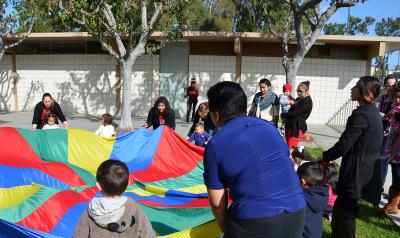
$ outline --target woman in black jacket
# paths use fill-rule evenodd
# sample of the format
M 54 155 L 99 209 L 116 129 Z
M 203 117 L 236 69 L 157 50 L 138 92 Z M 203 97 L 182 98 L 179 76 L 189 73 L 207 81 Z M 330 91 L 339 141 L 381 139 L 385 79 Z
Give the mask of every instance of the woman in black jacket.
M 351 100 L 359 102 L 359 107 L 354 110 L 347 121 L 346 128 L 336 144 L 331 148 L 323 153 L 322 158 L 324 162 L 332 161 L 342 156 L 342 159 L 337 188 L 337 192 L 338 196 L 333 207 L 332 233 L 332 237 L 355 237 L 356 217 L 358 208 L 357 204 L 359 199 L 362 198 L 370 202 L 374 205 L 378 204 L 380 200 L 380 181 L 381 165 L 379 160 L 383 134 L 381 117 L 378 110 L 374 104 L 380 92 L 379 79 L 372 77 L 366 76 L 360 78 L 356 85 L 351 90 Z
M 285 136 L 287 144 L 291 148 L 297 148 L 298 144 L 307 130 L 307 126 L 306 121 L 310 115 L 312 110 L 313 104 L 312 100 L 309 94 L 309 88 L 310 82 L 306 81 L 302 82 L 298 85 L 297 91 L 298 97 L 287 113 L 283 113 L 280 115 L 286 119 L 285 128 Z
M 142 125 L 146 128 L 153 126 L 153 130 L 157 129 L 160 125 L 164 125 L 168 126 L 173 129 L 175 129 L 175 114 L 173 110 L 172 110 L 168 101 L 165 97 L 161 96 L 155 101 L 154 105 L 149 111 L 147 119 L 144 125 Z
M 199 120 L 202 120 L 204 124 L 204 129 L 209 135 L 213 135 L 215 132 L 216 127 L 215 126 L 211 118 L 209 113 L 209 109 L 208 102 L 204 102 L 199 105 L 199 106 L 194 117 L 193 124 L 188 133 L 188 137 L 190 137 L 193 133 L 195 129 L 195 125 L 201 121 Z
M 45 122 L 47 114 L 52 113 L 56 115 L 60 119 L 62 123 L 65 128 L 68 128 L 68 123 L 59 105 L 52 97 L 49 93 L 44 93 L 42 97 L 42 101 L 37 103 L 34 109 L 34 113 L 32 121 L 32 130 L 41 129 L 42 129 L 45 124 Z M 56 121 L 56 124 L 58 124 L 58 121 Z

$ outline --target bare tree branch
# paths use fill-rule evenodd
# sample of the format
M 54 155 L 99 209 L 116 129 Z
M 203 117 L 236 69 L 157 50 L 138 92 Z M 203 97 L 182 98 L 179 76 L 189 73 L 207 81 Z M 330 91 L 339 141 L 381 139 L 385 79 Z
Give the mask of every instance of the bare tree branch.
M 109 4 L 105 3 L 104 2 L 103 13 L 107 21 L 108 25 L 104 24 L 108 29 L 109 33 L 114 37 L 116 43 L 121 57 L 125 57 L 125 56 L 127 52 L 122 40 L 120 36 L 121 35 L 117 33 L 117 24 L 112 11 L 112 7 Z
M 163 9 L 163 4 L 161 1 L 158 5 L 158 7 L 155 3 L 155 10 L 151 19 L 149 23 L 149 27 L 151 32 L 153 31 L 154 27 L 154 25 L 158 22 L 161 17 Z
M 317 5 L 318 5 L 323 1 L 321 0 L 307 0 L 309 1 L 305 1 L 300 7 L 302 12 L 303 11 L 304 12 L 309 9 L 313 8 Z
M 141 18 L 142 24 L 142 32 L 147 32 L 148 30 L 147 13 L 147 8 L 146 1 L 142 0 L 141 2 L 142 6 Z
M 120 61 L 122 57 L 116 52 L 115 51 L 111 45 L 106 42 L 107 40 L 107 38 L 104 38 L 99 35 L 95 32 L 91 31 L 89 31 L 89 35 L 90 33 L 95 39 L 101 43 L 102 47 L 106 50 L 115 58 L 119 61 Z
M 311 19 L 310 15 L 306 12 L 304 12 L 304 15 L 311 28 L 312 32 L 313 30 L 314 32 L 317 25 L 317 23 L 312 20 L 314 19 Z
M 29 36 L 32 30 L 34 24 L 36 20 L 37 19 L 33 19 L 29 26 L 28 30 L 27 32 L 22 34 L 19 37 L 18 35 L 19 40 L 16 42 L 12 44 L 8 45 L 7 44 L 4 48 L 4 50 L 8 50 L 6 49 L 11 48 L 18 45 L 19 44 Z

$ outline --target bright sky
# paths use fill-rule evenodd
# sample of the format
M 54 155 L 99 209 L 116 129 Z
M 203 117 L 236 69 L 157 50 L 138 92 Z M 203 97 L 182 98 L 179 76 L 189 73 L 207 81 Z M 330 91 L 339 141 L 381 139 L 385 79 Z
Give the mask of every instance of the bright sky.
M 400 16 L 400 0 L 367 0 L 364 4 L 360 3 L 355 6 L 350 8 L 350 14 L 353 16 L 363 18 L 366 16 L 370 16 L 375 18 L 377 22 L 384 18 L 389 18 L 387 17 L 395 18 Z M 330 18 L 329 22 L 334 22 L 347 23 L 348 8 L 340 9 Z M 391 69 L 400 64 L 400 51 L 391 54 L 389 61 L 389 68 Z M 376 35 L 374 30 L 375 26 L 370 26 L 369 31 L 370 35 Z

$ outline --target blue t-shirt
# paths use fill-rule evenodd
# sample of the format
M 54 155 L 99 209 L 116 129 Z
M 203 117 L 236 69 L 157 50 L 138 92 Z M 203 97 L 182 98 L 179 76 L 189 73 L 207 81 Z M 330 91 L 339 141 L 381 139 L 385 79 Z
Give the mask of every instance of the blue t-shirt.
M 241 219 L 268 218 L 285 212 L 289 213 L 296 212 L 305 207 L 305 202 L 303 192 L 300 186 L 299 179 L 294 170 L 293 165 L 289 157 L 289 150 L 287 145 L 275 127 L 270 123 L 256 118 L 244 116 L 240 116 L 226 123 L 209 141 L 205 151 L 204 162 L 204 176 L 205 184 L 208 188 L 217 190 L 227 188 L 230 190 L 230 197 L 233 202 L 228 211 L 233 218 Z
M 194 132 L 192 135 L 188 140 L 189 142 L 193 142 L 194 141 L 196 145 L 201 146 L 205 146 L 205 144 L 211 137 L 208 133 L 204 131 L 204 132 L 199 134 L 199 133 Z

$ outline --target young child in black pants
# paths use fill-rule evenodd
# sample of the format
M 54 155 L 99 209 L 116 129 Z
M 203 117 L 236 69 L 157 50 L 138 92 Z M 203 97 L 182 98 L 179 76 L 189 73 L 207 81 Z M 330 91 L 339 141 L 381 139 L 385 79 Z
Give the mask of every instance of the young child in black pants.
M 322 185 L 324 176 L 323 171 L 318 162 L 307 162 L 300 165 L 297 171 L 304 194 L 307 206 L 306 207 L 306 211 L 305 224 L 303 232 L 302 237 L 307 238 L 321 238 L 323 229 L 323 213 L 327 206 L 328 198 L 328 187 Z

